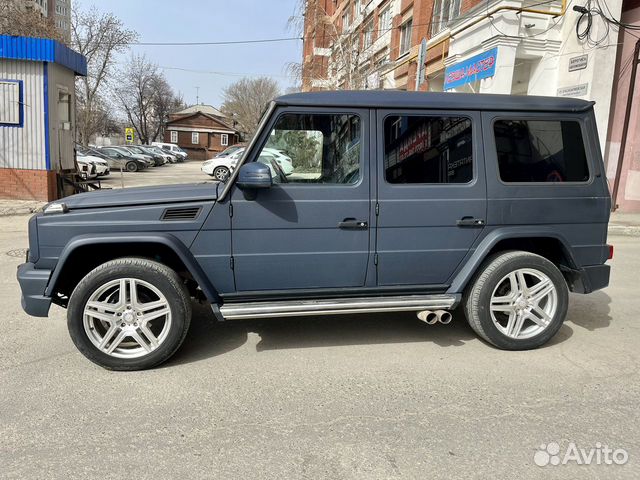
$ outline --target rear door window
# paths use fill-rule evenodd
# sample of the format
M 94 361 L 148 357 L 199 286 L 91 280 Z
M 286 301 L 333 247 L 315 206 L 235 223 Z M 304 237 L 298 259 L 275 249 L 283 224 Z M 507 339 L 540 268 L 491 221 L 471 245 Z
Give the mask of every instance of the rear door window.
M 500 178 L 505 183 L 523 183 L 532 182 L 539 183 L 586 182 L 590 178 L 582 130 L 579 122 L 572 120 L 534 120 L 504 119 L 493 122 Z
M 472 129 L 471 121 L 468 117 L 454 116 L 392 115 L 384 119 L 384 160 L 385 180 L 391 184 L 462 184 L 471 182 L 473 178 Z

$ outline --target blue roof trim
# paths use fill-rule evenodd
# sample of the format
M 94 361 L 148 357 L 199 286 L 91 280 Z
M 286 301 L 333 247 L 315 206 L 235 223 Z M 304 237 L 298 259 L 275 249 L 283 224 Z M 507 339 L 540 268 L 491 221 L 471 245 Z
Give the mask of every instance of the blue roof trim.
M 87 62 L 85 57 L 79 53 L 52 39 L 45 39 L 4 35 L 0 35 L 0 59 L 8 59 L 49 62 L 58 64 L 70 69 L 79 75 L 87 76 Z

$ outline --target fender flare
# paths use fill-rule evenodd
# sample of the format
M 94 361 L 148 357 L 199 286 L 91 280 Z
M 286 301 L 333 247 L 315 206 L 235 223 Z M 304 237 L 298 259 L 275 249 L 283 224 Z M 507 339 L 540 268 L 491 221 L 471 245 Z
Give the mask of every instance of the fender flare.
M 221 299 L 216 289 L 204 272 L 187 246 L 173 235 L 166 233 L 155 233 L 153 234 L 132 235 L 126 234 L 89 234 L 76 236 L 69 241 L 62 251 L 45 291 L 45 295 L 51 297 L 66 262 L 77 249 L 89 245 L 110 245 L 140 243 L 153 243 L 162 245 L 171 249 L 184 264 L 202 290 L 209 302 L 214 303 L 220 303 Z
M 554 230 L 550 227 L 546 226 L 526 227 L 515 226 L 509 227 L 498 228 L 485 235 L 469 256 L 462 261 L 463 266 L 454 276 L 446 293 L 462 293 L 468 283 L 476 272 L 479 267 L 486 258 L 493 247 L 502 240 L 522 238 L 547 238 L 557 240 L 561 243 L 572 267 L 576 267 L 576 262 L 571 250 L 570 244 L 565 237 Z

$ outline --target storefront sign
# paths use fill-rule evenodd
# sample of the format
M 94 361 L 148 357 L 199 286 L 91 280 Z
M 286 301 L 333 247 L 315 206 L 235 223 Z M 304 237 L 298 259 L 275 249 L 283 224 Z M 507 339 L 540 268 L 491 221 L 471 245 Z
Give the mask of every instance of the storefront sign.
M 491 77 L 495 74 L 497 54 L 497 47 L 490 50 L 453 65 L 446 68 L 445 73 L 444 89 L 447 90 L 461 86 L 465 84 L 486 78 Z
M 581 84 L 572 86 L 557 88 L 557 96 L 566 97 L 578 97 L 587 95 L 588 87 L 588 83 L 584 83 L 586 84 Z
M 577 56 L 569 59 L 569 64 L 568 71 L 570 72 L 578 70 L 586 69 L 588 62 L 588 55 L 586 54 L 584 55 Z

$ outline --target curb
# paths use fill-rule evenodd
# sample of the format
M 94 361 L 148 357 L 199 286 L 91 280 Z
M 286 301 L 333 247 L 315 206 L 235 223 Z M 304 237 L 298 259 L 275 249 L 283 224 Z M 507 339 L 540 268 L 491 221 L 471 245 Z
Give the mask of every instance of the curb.
M 608 232 L 610 235 L 629 236 L 640 236 L 640 226 L 636 225 L 630 225 L 610 224 L 608 227 Z
M 41 210 L 46 203 L 42 203 L 42 204 L 27 206 L 28 205 L 22 206 L 0 207 L 0 217 L 29 215 L 37 212 Z

